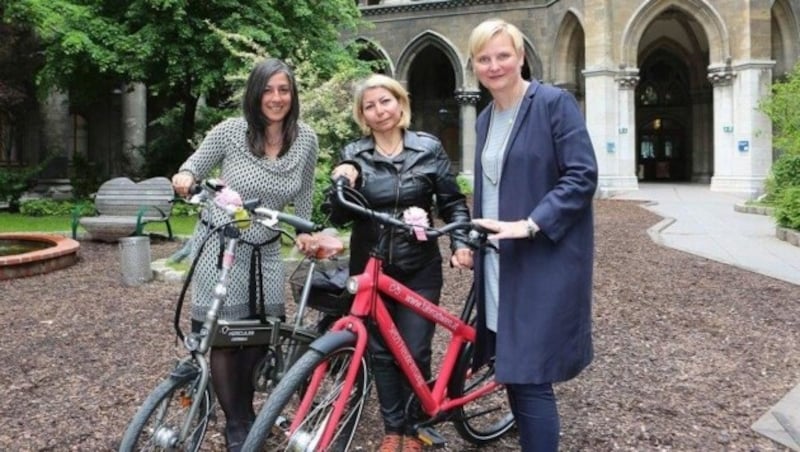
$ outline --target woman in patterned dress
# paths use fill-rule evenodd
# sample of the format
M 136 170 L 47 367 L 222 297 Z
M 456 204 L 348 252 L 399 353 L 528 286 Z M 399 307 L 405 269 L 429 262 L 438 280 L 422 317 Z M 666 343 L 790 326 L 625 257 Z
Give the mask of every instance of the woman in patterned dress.
M 258 199 L 263 207 L 280 210 L 290 204 L 294 204 L 296 216 L 311 218 L 314 174 L 318 151 L 317 135 L 309 126 L 299 121 L 299 103 L 296 83 L 292 70 L 278 59 L 267 59 L 256 66 L 249 75 L 243 101 L 243 116 L 222 121 L 209 132 L 199 147 L 182 165 L 171 181 L 178 195 L 186 196 L 192 184 L 208 176 L 213 168 L 220 167 L 220 178 L 244 200 Z M 240 244 L 230 276 L 227 300 L 218 313 L 220 319 L 242 319 L 259 315 L 284 316 L 284 269 L 280 256 L 279 234 L 266 228 L 254 227 L 242 231 Z M 260 348 L 225 347 L 212 349 L 210 357 L 213 386 L 226 417 L 225 437 L 228 450 L 238 452 L 254 419 L 252 372 L 261 354 Z M 198 330 L 212 301 L 214 287 L 217 281 L 219 247 L 214 245 L 216 238 L 211 238 L 198 262 L 192 284 L 192 328 Z M 227 216 L 221 209 L 213 207 L 205 211 L 204 217 L 198 224 L 193 237 L 193 256 L 197 253 L 210 230 L 226 221 Z M 306 253 L 313 247 L 313 240 L 307 233 L 298 236 L 298 248 Z

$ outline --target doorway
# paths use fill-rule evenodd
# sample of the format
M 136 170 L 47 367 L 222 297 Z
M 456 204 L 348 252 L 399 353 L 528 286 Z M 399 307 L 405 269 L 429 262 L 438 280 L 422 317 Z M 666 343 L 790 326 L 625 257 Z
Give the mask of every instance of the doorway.
M 679 181 L 686 180 L 686 169 L 687 165 L 684 133 L 685 128 L 676 120 L 663 118 L 654 118 L 636 129 L 639 131 L 637 154 L 637 176 L 640 181 Z

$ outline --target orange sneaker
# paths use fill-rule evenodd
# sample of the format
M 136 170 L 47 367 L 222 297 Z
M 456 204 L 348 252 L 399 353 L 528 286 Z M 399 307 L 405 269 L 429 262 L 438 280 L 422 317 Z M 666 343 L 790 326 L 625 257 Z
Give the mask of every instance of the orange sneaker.
M 402 452 L 423 452 L 423 444 L 418 438 L 411 436 L 405 436 L 403 439 Z
M 403 443 L 403 436 L 396 434 L 386 434 L 383 439 L 379 447 L 375 452 L 402 452 L 401 448 Z

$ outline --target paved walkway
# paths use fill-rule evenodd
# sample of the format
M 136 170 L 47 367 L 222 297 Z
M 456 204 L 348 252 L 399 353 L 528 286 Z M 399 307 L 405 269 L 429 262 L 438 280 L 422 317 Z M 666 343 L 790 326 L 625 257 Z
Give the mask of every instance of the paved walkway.
M 614 196 L 615 199 L 629 199 L 650 201 L 648 209 L 665 218 L 648 231 L 653 240 L 660 244 L 795 284 L 800 285 L 800 248 L 776 238 L 774 220 L 769 216 L 736 212 L 734 206 L 746 201 L 746 197 L 737 194 L 710 192 L 708 185 L 643 183 L 638 190 Z M 776 404 L 764 413 L 752 426 L 755 431 L 795 451 L 800 451 L 800 387 L 799 384 Z
M 689 184 L 640 183 L 640 190 L 615 195 L 613 199 L 626 199 L 645 200 L 653 202 L 646 208 L 666 218 L 649 231 L 653 240 L 663 245 L 795 284 L 800 286 L 800 248 L 777 238 L 774 219 L 768 216 L 736 212 L 734 206 L 747 200 L 743 195 L 710 191 L 708 185 Z

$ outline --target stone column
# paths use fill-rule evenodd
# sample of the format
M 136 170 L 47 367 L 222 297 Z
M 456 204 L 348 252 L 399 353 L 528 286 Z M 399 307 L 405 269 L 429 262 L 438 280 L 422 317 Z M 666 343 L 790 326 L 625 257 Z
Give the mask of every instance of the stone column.
M 770 92 L 773 61 L 753 61 L 738 64 L 735 68 L 728 64 L 710 68 L 708 78 L 714 86 L 714 173 L 711 182 L 711 190 L 745 193 L 753 197 L 763 193 L 763 184 L 772 163 L 772 129 L 770 120 L 758 110 L 758 102 Z
M 616 79 L 620 75 L 617 70 L 603 69 L 584 70 L 586 98 L 592 100 L 586 103 L 586 122 L 598 162 L 599 174 L 597 196 L 604 197 L 616 192 L 638 190 L 638 182 L 635 176 L 634 164 L 630 162 L 632 149 L 630 141 L 635 135 L 635 124 L 626 122 L 633 118 L 633 95 L 631 89 L 628 96 L 623 95 Z M 626 124 L 622 126 L 620 115 L 620 107 L 624 102 L 625 108 L 624 113 Z M 623 163 L 629 166 L 623 168 Z M 621 153 L 625 155 L 621 159 Z
M 770 119 L 758 109 L 760 101 L 771 93 L 773 61 L 750 60 L 736 65 L 734 69 L 737 75 L 734 81 L 734 96 L 736 103 L 734 131 L 737 153 L 741 157 L 740 166 L 736 168 L 736 173 L 740 180 L 738 184 L 740 190 L 756 197 L 764 192 L 764 183 L 769 173 L 772 162 L 772 124 Z M 742 142 L 746 142 L 747 151 L 741 151 Z
M 143 173 L 144 157 L 142 153 L 146 145 L 146 123 L 147 119 L 146 110 L 147 106 L 146 87 L 143 83 L 132 83 L 124 87 L 122 94 L 122 153 L 126 163 L 125 168 L 128 175 L 135 176 Z
M 713 123 L 714 169 L 711 184 L 711 191 L 732 191 L 733 184 L 734 164 L 732 160 L 735 154 L 734 131 L 734 103 L 732 82 L 735 76 L 730 66 L 722 66 L 710 67 L 708 79 L 713 84 Z
M 455 97 L 460 107 L 461 158 L 461 175 L 469 179 L 471 184 L 473 181 L 473 171 L 475 159 L 476 133 L 475 134 L 476 111 L 476 106 L 480 98 L 480 91 L 457 91 Z
M 71 123 L 69 108 L 70 104 L 68 94 L 57 90 L 53 90 L 48 93 L 42 112 L 43 127 L 42 132 L 43 141 L 41 150 L 36 162 L 28 163 L 37 163 L 52 155 L 52 160 L 43 174 L 44 178 L 68 178 L 68 167 L 71 157 L 70 128 Z
M 639 81 L 638 68 L 625 68 L 619 72 L 615 79 L 618 87 L 618 104 L 617 145 L 614 172 L 614 186 L 627 187 L 631 189 L 638 189 L 638 183 L 636 157 L 638 150 L 636 146 L 636 109 L 635 89 Z

